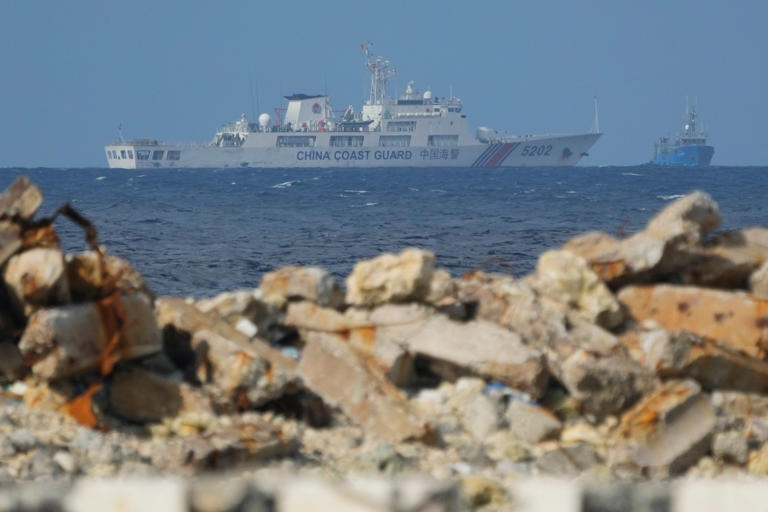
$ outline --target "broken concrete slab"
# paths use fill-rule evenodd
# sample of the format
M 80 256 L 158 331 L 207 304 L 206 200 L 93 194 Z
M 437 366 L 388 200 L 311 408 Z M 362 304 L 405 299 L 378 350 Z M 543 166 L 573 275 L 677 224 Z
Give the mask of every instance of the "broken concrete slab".
M 707 396 L 701 392 L 700 386 L 694 380 L 674 380 L 667 382 L 646 397 L 623 415 L 620 424 L 612 436 L 611 462 L 615 465 L 631 464 L 662 474 L 676 474 L 687 468 L 708 452 L 710 445 L 710 435 L 714 428 L 716 420 L 713 409 Z
M 38 187 L 31 183 L 26 176 L 19 176 L 5 191 L 0 194 L 0 216 L 12 217 L 17 216 L 23 219 L 29 219 L 34 215 L 42 203 L 42 195 Z
M 350 305 L 372 306 L 389 302 L 400 302 L 424 300 L 428 296 L 435 266 L 435 256 L 433 252 L 413 248 L 409 248 L 398 254 L 385 253 L 373 259 L 356 263 L 352 272 L 346 281 L 347 288 L 346 301 Z
M 399 442 L 410 439 L 422 439 L 428 432 L 428 425 L 411 408 L 405 396 L 377 369 L 366 362 L 365 358 L 361 357 L 346 343 L 327 333 L 313 332 L 308 338 L 299 366 L 299 370 L 306 386 L 321 397 L 326 403 L 340 408 L 356 423 L 374 435 L 390 442 Z
M 37 308 L 64 304 L 70 300 L 70 290 L 62 251 L 57 248 L 34 248 L 11 257 L 3 271 L 3 278 L 10 296 L 17 310 L 28 316 Z
M 609 329 L 613 328 L 621 324 L 624 318 L 620 305 L 611 292 L 599 277 L 589 268 L 585 259 L 567 250 L 546 251 L 539 258 L 536 271 L 531 282 L 536 290 L 575 311 L 588 320 Z
M 562 428 L 562 424 L 558 418 L 551 412 L 542 407 L 526 403 L 520 400 L 513 400 L 509 402 L 505 414 L 505 418 L 509 426 L 509 429 L 516 438 L 530 444 L 535 444 L 545 440 L 557 438 Z
M 195 367 L 206 380 L 214 383 L 227 393 L 228 399 L 236 398 L 228 393 L 236 393 L 250 405 L 255 405 L 295 390 L 298 385 L 297 363 L 259 338 L 250 338 L 222 320 L 198 310 L 194 305 L 177 298 L 161 297 L 154 303 L 158 323 L 164 334 L 165 352 L 181 367 Z
M 151 354 L 162 350 L 162 338 L 149 301 L 141 294 L 120 296 L 117 302 L 91 302 L 37 310 L 29 319 L 27 327 L 18 345 L 26 361 L 31 361 L 32 373 L 45 380 L 71 376 L 98 369 L 106 355 L 119 359 L 129 359 Z M 107 318 L 114 311 L 120 318 L 121 326 L 119 330 Z M 114 351 L 107 355 L 108 348 L 111 344 Z M 115 344 L 116 336 L 121 337 L 121 342 Z
M 432 371 L 445 379 L 455 380 L 459 377 L 472 375 L 502 382 L 511 387 L 528 393 L 535 397 L 541 396 L 549 378 L 543 355 L 539 351 L 525 345 L 518 334 L 490 322 L 480 320 L 462 323 L 451 320 L 442 315 L 432 315 L 422 322 L 402 325 L 379 326 L 376 330 L 376 338 L 389 339 L 404 348 L 410 353 L 423 357 Z
M 638 322 L 653 320 L 668 331 L 687 331 L 713 339 L 724 346 L 733 350 L 740 351 L 752 357 L 765 358 L 768 341 L 768 301 L 759 299 L 742 292 L 732 292 L 694 287 L 659 284 L 654 286 L 632 286 L 622 289 L 617 297 L 626 307 L 630 315 Z
M 336 308 L 343 304 L 343 294 L 334 277 L 326 270 L 319 267 L 304 267 L 288 266 L 263 275 L 259 288 L 266 301 L 275 302 L 275 298 L 280 301 L 296 299 L 308 300 L 325 307 Z

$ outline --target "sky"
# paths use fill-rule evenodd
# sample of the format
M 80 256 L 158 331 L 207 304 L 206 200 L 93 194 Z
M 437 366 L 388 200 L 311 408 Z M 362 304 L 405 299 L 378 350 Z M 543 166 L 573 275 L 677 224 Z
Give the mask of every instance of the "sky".
M 451 91 L 462 100 L 472 129 L 485 125 L 507 134 L 589 132 L 593 123 L 593 97 L 598 97 L 602 137 L 580 165 L 635 165 L 649 161 L 655 139 L 680 130 L 687 96 L 695 102 L 715 150 L 714 165 L 768 165 L 766 135 L 768 76 L 768 3 L 763 0 L 536 1 L 317 1 L 79 0 L 75 1 L 1 0 L 0 5 L 0 167 L 106 167 L 103 144 L 117 139 L 120 124 L 126 138 L 155 138 L 168 141 L 209 141 L 219 125 L 238 119 L 243 111 L 250 119 L 281 104 L 281 96 L 293 93 L 330 94 L 337 110 L 352 104 L 358 109 L 368 94 L 368 76 L 360 43 L 373 41 L 373 51 L 392 61 L 398 74 L 390 83 L 389 96 L 400 94 L 409 80 L 441 97 Z

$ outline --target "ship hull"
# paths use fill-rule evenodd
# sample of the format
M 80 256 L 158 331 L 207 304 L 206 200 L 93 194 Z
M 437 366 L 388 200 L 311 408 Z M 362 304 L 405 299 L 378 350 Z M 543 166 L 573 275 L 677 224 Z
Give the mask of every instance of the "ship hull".
M 664 155 L 661 151 L 657 152 L 656 156 L 651 163 L 663 166 L 709 166 L 714 154 L 714 147 L 706 145 L 686 145 L 676 147 L 671 151 Z
M 193 145 L 118 143 L 105 146 L 109 167 L 129 169 L 190 168 L 339 168 L 412 167 L 418 168 L 445 167 L 473 167 L 477 168 L 573 166 L 578 163 L 600 137 L 599 132 L 570 135 L 537 135 L 525 137 L 509 137 L 496 142 L 450 147 L 432 147 L 428 146 L 392 147 L 366 146 L 354 148 L 322 147 L 300 148 L 268 147 L 249 147 L 247 143 L 240 147 L 224 147 Z M 174 159 L 168 158 L 170 152 Z

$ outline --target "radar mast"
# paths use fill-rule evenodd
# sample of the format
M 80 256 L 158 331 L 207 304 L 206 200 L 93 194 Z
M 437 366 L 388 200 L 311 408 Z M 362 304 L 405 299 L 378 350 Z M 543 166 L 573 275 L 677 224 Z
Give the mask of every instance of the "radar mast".
M 366 66 L 371 72 L 370 94 L 367 103 L 369 105 L 382 105 L 386 97 L 386 91 L 388 82 L 396 73 L 396 69 L 392 67 L 390 61 L 384 59 L 381 56 L 375 57 L 371 50 L 372 43 L 369 41 L 360 45 L 366 57 Z

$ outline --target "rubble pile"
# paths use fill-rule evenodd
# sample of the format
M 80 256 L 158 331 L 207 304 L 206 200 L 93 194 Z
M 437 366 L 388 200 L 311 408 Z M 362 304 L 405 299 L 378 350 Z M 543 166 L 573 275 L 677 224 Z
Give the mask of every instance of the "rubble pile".
M 0 483 L 85 476 L 174 474 L 188 476 L 215 471 L 277 471 L 337 478 L 353 475 L 418 475 L 458 485 L 461 502 L 472 508 L 503 509 L 513 498 L 515 480 L 530 475 L 587 476 L 601 481 L 636 481 L 685 476 L 768 474 L 768 229 L 755 227 L 719 234 L 720 208 L 707 193 L 695 192 L 668 205 L 642 231 L 621 240 L 604 233 L 590 232 L 541 255 L 535 272 L 523 278 L 475 271 L 456 278 L 438 267 L 434 253 L 414 248 L 357 263 L 342 287 L 326 270 L 315 267 L 285 267 L 264 275 L 259 286 L 202 299 L 155 296 L 132 265 L 98 245 L 96 231 L 84 217 L 65 205 L 51 218 L 34 220 L 43 195 L 23 176 L 0 195 L 0 383 Z M 54 218 L 64 215 L 83 228 L 88 251 L 64 255 L 53 227 Z

